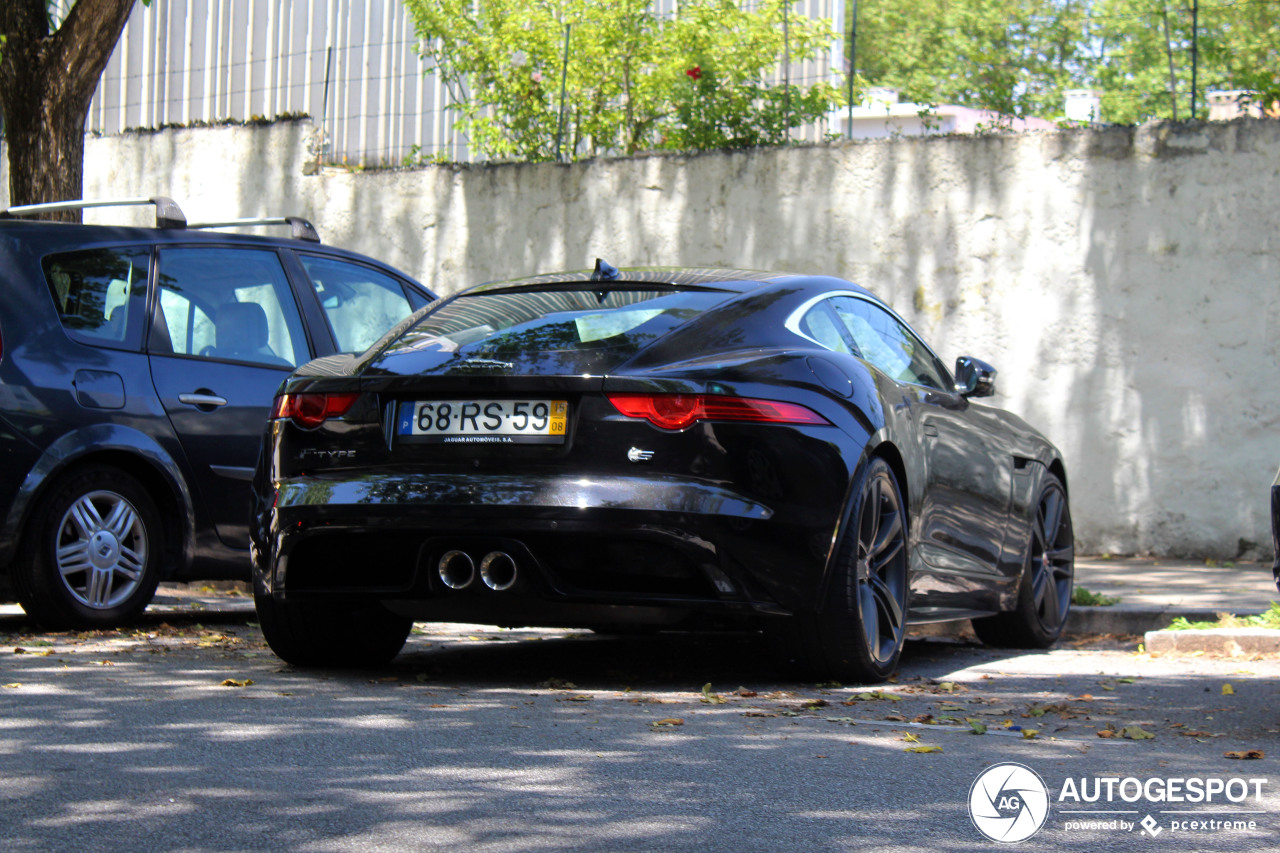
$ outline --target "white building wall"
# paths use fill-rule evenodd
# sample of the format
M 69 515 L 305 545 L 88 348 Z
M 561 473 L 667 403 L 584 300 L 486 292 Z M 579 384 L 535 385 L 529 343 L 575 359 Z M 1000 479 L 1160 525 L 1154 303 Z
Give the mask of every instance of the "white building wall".
M 416 32 L 401 3 L 390 0 L 155 0 L 148 6 L 136 5 L 89 109 L 88 131 L 111 135 L 128 129 L 252 120 L 306 112 L 322 127 L 325 160 L 353 165 L 395 165 L 414 155 L 438 153 L 447 159 L 467 159 L 465 139 L 455 131 L 442 84 L 415 52 Z

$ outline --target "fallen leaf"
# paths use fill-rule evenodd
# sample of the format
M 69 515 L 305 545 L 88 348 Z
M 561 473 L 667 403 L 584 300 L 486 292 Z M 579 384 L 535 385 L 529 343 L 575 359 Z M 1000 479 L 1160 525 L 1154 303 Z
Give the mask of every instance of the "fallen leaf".
M 1027 728 L 1021 730 L 1022 736 L 1025 739 L 1035 739 L 1040 734 L 1039 730 Z
M 1027 713 L 1022 716 L 1026 717 L 1043 717 L 1047 710 L 1043 707 L 1031 707 Z
M 536 686 L 547 689 L 560 689 L 569 690 L 576 689 L 576 685 L 569 681 L 553 677 L 539 684 Z
M 1181 734 L 1179 735 L 1200 738 L 1213 737 L 1217 736 L 1212 733 L 1205 731 L 1183 731 L 1178 733 Z
M 1265 757 L 1264 751 L 1257 749 L 1251 749 L 1242 751 L 1228 751 L 1224 753 L 1224 757 L 1231 759 L 1235 759 L 1252 760 L 1261 759 Z
M 757 692 L 741 686 L 736 693 L 737 696 L 745 698 L 754 698 L 758 696 Z
M 910 747 L 906 747 L 904 751 L 914 753 L 940 753 L 944 750 L 938 746 L 912 746 Z
M 887 721 L 902 722 L 907 722 L 907 718 L 899 714 L 891 714 L 885 715 L 882 719 Z
M 816 698 L 802 702 L 801 708 L 805 710 L 814 710 L 829 705 L 826 699 Z
M 856 724 L 856 719 L 851 717 L 826 717 L 825 720 L 829 722 L 839 722 L 852 724 Z
M 1122 677 L 1115 680 L 1119 683 L 1130 684 L 1135 683 L 1135 679 L 1131 677 Z
M 665 718 L 651 723 L 650 726 L 654 728 L 684 726 L 684 718 Z
M 982 735 L 987 732 L 987 726 L 974 718 L 969 718 L 965 720 L 969 726 L 973 734 Z
M 1092 694 L 1086 693 L 1076 697 L 1069 697 L 1069 701 L 1081 701 L 1086 702 L 1095 701 L 1095 698 Z
M 580 694 L 561 698 L 557 701 L 562 701 L 583 702 L 592 701 L 593 696 L 586 694 Z
M 235 679 L 227 678 L 220 683 L 220 686 L 229 687 L 246 687 L 254 684 L 254 680 L 250 679 L 239 680 Z
M 939 709 L 940 712 L 962 712 L 969 710 L 965 707 L 952 704 L 943 704 Z
M 846 705 L 852 704 L 853 701 L 876 701 L 880 700 L 901 701 L 903 697 L 896 694 L 876 690 L 871 691 L 855 693 L 852 697 L 851 701 L 842 703 Z
M 742 714 L 743 716 L 750 717 L 775 718 L 779 715 L 778 714 L 759 711 L 747 711 Z
M 22 647 L 15 647 L 13 650 L 13 654 L 21 655 L 22 654 L 27 654 L 27 650 Z
M 1221 690 L 1222 695 L 1234 695 L 1234 689 L 1231 683 L 1223 683 Z
M 913 718 L 912 722 L 923 724 L 932 724 L 934 720 L 933 714 L 920 714 Z
M 902 739 L 904 741 L 910 743 L 921 743 L 919 736 L 912 733 L 906 733 Z
M 948 681 L 946 682 L 941 682 L 938 686 L 938 691 L 946 693 L 956 693 L 960 686 L 953 682 Z
M 1136 725 L 1130 725 L 1122 728 L 1120 732 L 1121 736 L 1128 739 L 1137 740 L 1154 739 L 1156 736 L 1144 730 L 1140 727 Z
M 16 682 L 12 683 L 8 683 L 4 685 L 5 688 L 10 689 L 17 689 L 23 686 L 21 683 Z
M 709 681 L 701 689 L 702 696 L 700 701 L 709 704 L 723 704 L 728 701 L 718 694 L 712 693 L 712 685 Z

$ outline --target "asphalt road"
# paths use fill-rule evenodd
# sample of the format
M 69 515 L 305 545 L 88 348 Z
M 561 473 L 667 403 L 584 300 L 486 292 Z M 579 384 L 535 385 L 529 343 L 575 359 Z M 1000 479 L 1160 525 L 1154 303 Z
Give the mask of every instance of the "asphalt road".
M 1122 850 L 1280 850 L 1280 658 L 1150 657 L 1124 641 L 1096 641 L 1043 653 L 999 652 L 950 641 L 912 641 L 895 684 L 874 688 L 791 683 L 773 667 L 760 638 L 728 635 L 631 638 L 421 625 L 394 664 L 378 671 L 296 671 L 271 656 L 249 616 L 203 625 L 178 613 L 125 632 L 30 635 L 20 617 L 0 617 L 0 821 L 6 851 L 273 850 L 326 851 L 472 851 L 636 850 L 691 851 Z M 1019 844 L 988 841 L 970 818 L 969 791 L 985 768 L 1006 761 L 1024 765 L 1044 780 L 1049 812 L 1039 833 Z M 1161 802 L 1134 794 L 1140 784 L 1155 797 L 1172 778 L 1222 780 L 1212 803 Z M 1005 793 L 993 832 L 1036 817 L 1033 791 L 1020 807 Z M 1254 822 L 1254 829 L 1174 829 L 1174 820 Z M 1109 784 L 1113 802 L 1074 801 L 1068 793 Z M 1115 820 L 1135 824 L 1151 815 L 1152 830 L 1109 828 Z M 1223 753 L 1262 750 L 1261 760 L 1229 759 Z

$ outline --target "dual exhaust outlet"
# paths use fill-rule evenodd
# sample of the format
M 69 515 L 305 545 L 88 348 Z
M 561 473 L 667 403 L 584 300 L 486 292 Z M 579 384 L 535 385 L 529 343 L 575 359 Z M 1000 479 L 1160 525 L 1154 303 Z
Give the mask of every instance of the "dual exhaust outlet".
M 485 587 L 496 592 L 509 590 L 516 584 L 518 577 L 518 565 L 511 555 L 502 551 L 491 551 L 480 560 L 478 573 L 481 581 Z M 477 575 L 476 563 L 470 555 L 460 550 L 450 550 L 441 556 L 437 564 L 437 573 L 443 583 L 451 589 L 462 590 L 471 586 Z

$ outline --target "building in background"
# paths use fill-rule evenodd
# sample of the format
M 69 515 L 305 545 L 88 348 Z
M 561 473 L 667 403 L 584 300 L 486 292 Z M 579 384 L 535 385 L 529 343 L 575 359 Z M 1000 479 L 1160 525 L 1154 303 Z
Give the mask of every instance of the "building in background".
M 317 153 L 324 162 L 375 166 L 427 160 L 464 161 L 471 160 L 464 135 L 455 130 L 449 91 L 414 50 L 418 40 L 413 22 L 399 0 L 153 0 L 148 7 L 137 3 L 90 107 L 87 130 L 110 135 L 130 129 L 310 115 L 318 125 Z M 843 42 L 837 37 L 829 54 L 778 69 L 774 82 L 805 84 L 831 77 L 833 66 L 842 71 Z M 844 0 L 798 0 L 795 13 L 831 20 L 844 20 Z M 795 138 L 818 141 L 827 128 L 814 126 L 796 131 Z M 676 0 L 653 0 L 659 14 L 675 14 Z

